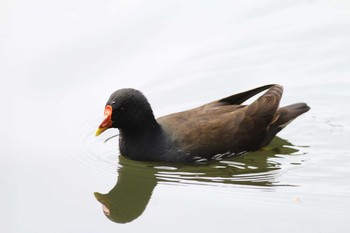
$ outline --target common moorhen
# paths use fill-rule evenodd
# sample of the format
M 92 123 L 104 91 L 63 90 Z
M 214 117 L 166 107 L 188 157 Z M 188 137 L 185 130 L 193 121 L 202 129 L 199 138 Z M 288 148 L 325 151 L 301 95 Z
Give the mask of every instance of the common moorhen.
M 279 85 L 267 85 L 230 96 L 193 109 L 168 115 L 155 119 L 152 109 L 146 98 L 140 91 L 131 88 L 116 90 L 110 97 L 105 106 L 104 119 L 96 132 L 96 137 L 109 128 L 119 128 L 119 148 L 122 155 L 134 160 L 172 162 L 198 162 L 230 156 L 256 150 L 267 145 L 279 131 L 297 117 L 311 109 L 304 103 L 298 103 L 279 108 L 279 104 L 283 91 L 283 87 Z M 269 90 L 249 105 L 240 105 L 245 101 L 258 93 L 268 89 Z

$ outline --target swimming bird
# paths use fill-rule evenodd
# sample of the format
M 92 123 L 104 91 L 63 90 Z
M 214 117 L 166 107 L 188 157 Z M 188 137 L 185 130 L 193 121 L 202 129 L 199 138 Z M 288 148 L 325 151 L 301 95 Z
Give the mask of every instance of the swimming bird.
M 201 162 L 244 153 L 257 150 L 269 144 L 276 134 L 297 117 L 311 109 L 304 103 L 298 103 L 283 107 L 278 107 L 283 93 L 283 86 L 275 84 L 263 86 L 214 101 L 196 108 L 164 116 L 156 119 L 153 113 L 151 106 L 145 96 L 138 90 L 130 88 L 119 89 L 112 94 L 105 105 L 104 119 L 96 131 L 96 137 L 109 128 L 119 128 L 119 148 L 121 155 L 134 160 L 168 162 Z M 243 105 L 242 103 L 253 96 L 265 90 L 267 91 L 249 105 Z

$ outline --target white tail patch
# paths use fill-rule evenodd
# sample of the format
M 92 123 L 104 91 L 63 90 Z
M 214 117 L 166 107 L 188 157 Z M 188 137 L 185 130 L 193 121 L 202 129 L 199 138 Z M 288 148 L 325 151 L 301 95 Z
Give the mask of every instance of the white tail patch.
M 295 119 L 293 119 L 289 121 L 284 124 L 278 126 L 281 128 L 284 128 L 285 127 L 293 121 Z

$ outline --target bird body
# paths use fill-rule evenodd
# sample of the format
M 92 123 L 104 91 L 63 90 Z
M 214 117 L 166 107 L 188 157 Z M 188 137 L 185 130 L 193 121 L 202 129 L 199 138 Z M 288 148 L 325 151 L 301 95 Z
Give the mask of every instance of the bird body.
M 106 105 L 113 109 L 111 115 L 104 118 L 110 118 L 109 127 L 104 127 L 102 122 L 97 134 L 111 127 L 119 128 L 120 132 L 119 141 L 119 147 L 121 154 L 131 159 L 149 161 L 180 162 L 186 162 L 205 161 L 213 159 L 218 159 L 224 156 L 239 154 L 249 151 L 253 151 L 267 145 L 277 133 L 298 116 L 310 109 L 305 103 L 299 103 L 279 108 L 279 104 L 283 91 L 282 85 L 267 85 L 218 100 L 193 109 L 168 115 L 155 119 L 151 108 L 147 100 L 140 91 L 132 89 L 122 89 L 113 93 Z M 249 105 L 241 105 L 244 101 L 265 90 L 268 91 Z

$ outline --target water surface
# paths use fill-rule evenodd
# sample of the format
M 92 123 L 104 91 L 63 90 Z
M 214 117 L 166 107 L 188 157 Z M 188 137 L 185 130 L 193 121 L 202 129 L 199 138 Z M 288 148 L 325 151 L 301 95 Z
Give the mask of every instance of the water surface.
M 349 91 L 350 87 L 350 4 L 343 0 L 291 1 L 266 0 L 205 2 L 201 1 L 150 1 L 130 0 L 89 2 L 76 1 L 30 2 L 12 1 L 0 4 L 0 42 L 0 75 L 3 81 L 1 92 L 2 124 L 0 155 L 1 211 L 1 228 L 3 232 L 149 232 L 207 232 L 230 231 L 255 232 L 349 232 L 350 228 L 347 223 L 350 206 L 350 154 L 348 148 L 350 133 Z M 96 139 L 94 132 L 102 118 L 104 105 L 111 92 L 122 87 L 137 87 L 147 96 L 157 116 L 183 110 L 245 90 L 269 83 L 279 83 L 286 87 L 281 106 L 303 101 L 311 105 L 311 110 L 293 122 L 266 148 L 237 157 L 199 165 L 148 163 L 131 161 L 118 155 L 117 130 L 109 130 Z

